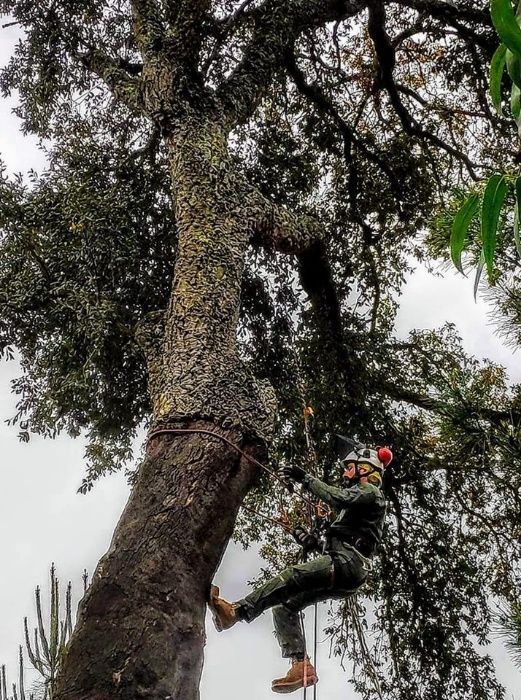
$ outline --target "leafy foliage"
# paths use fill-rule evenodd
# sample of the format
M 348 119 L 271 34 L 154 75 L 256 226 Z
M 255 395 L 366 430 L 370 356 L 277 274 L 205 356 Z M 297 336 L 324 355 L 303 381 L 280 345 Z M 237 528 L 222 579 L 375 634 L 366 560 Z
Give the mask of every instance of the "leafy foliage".
M 169 200 L 164 168 L 138 154 L 129 154 L 124 141 L 117 151 L 88 137 L 88 124 L 77 121 L 71 142 L 52 156 L 50 170 L 42 176 L 32 174 L 30 183 L 3 181 L 1 220 L 3 235 L 0 256 L 0 295 L 3 311 L 0 326 L 0 351 L 14 345 L 23 350 L 22 365 L 27 371 L 13 386 L 20 398 L 17 415 L 12 418 L 26 432 L 25 415 L 31 414 L 30 430 L 53 436 L 65 429 L 73 436 L 87 429 L 93 441 L 89 451 L 95 463 L 116 467 L 130 457 L 129 444 L 136 425 L 148 415 L 149 403 L 142 355 L 133 338 L 136 325 L 147 313 L 164 307 L 168 296 L 176 229 L 170 217 L 163 214 Z M 103 457 L 114 434 L 121 447 L 109 451 L 110 460 Z
M 504 640 L 505 644 L 517 666 L 521 668 L 521 605 L 516 601 L 499 608 L 496 616 L 497 634 Z
M 371 442 L 391 443 L 398 458 L 386 484 L 391 505 L 381 569 L 375 572 L 368 592 L 375 606 L 375 628 L 382 661 L 379 669 L 386 693 L 397 700 L 444 697 L 453 700 L 501 697 L 489 660 L 484 660 L 471 641 L 486 642 L 490 628 L 489 593 L 514 599 L 519 561 L 521 389 L 509 386 L 501 368 L 469 358 L 452 326 L 435 333 L 415 332 L 405 342 L 394 339 L 394 320 L 401 287 L 414 255 L 425 258 L 421 233 L 435 208 L 456 188 L 463 192 L 478 169 L 496 172 L 513 163 L 509 128 L 489 111 L 483 71 L 498 43 L 479 2 L 453 2 L 442 15 L 412 1 L 390 3 L 383 27 L 372 10 L 369 28 L 366 14 L 305 32 L 285 53 L 254 115 L 235 129 L 228 142 L 238 170 L 272 201 L 315 216 L 322 224 L 327 258 L 296 259 L 251 246 L 243 278 L 239 340 L 244 361 L 277 389 L 280 431 L 271 456 L 275 463 L 299 459 L 306 449 L 301 416 L 303 399 L 316 413 L 317 474 L 333 483 L 338 477 L 330 438 L 336 431 Z M 0 347 L 6 355 L 17 349 L 24 372 L 13 388 L 20 394 L 17 421 L 24 435 L 89 432 L 92 464 L 85 488 L 97 474 L 117 467 L 128 455 L 131 434 L 150 415 L 146 366 L 134 333 L 141 323 L 167 307 L 177 251 L 168 157 L 160 130 L 132 112 L 87 68 L 89 48 L 102 50 L 133 76 L 141 71 L 128 3 L 56 0 L 37 3 L 3 0 L 0 9 L 21 23 L 25 33 L 13 59 L 0 76 L 3 92 L 20 91 L 19 115 L 25 130 L 47 140 L 49 169 L 26 179 L 2 174 L 0 189 Z M 212 93 L 233 71 L 254 34 L 254 14 L 261 3 L 244 4 L 215 1 L 201 28 L 197 81 Z M 295 552 L 283 535 L 244 510 L 236 534 L 242 542 L 262 541 L 268 572 L 288 562 Z M 497 245 L 493 246 L 494 217 L 486 232 L 489 270 L 495 249 L 502 254 L 511 209 L 498 206 Z M 265 478 L 247 504 L 271 515 L 274 501 L 291 506 Z M 375 697 L 374 686 L 364 673 L 356 685 L 365 698 Z M 339 626 L 339 647 L 352 644 L 352 634 Z M 450 225 L 438 221 L 446 253 Z M 334 289 L 324 294 L 323 279 L 330 270 Z M 463 221 L 458 232 L 457 261 L 464 241 Z M 469 232 L 475 232 L 476 220 L 466 216 Z M 512 203 L 512 185 L 503 196 Z M 500 202 L 497 189 L 487 197 Z M 383 60 L 390 45 L 393 60 Z

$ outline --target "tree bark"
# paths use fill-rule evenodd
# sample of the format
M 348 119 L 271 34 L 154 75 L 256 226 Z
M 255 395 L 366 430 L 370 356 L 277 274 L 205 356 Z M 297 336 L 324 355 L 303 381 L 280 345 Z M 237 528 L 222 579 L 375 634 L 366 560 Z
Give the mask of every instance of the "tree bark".
M 255 478 L 255 467 L 225 442 L 207 435 L 192 434 L 179 436 L 163 435 L 152 438 L 136 484 L 116 530 L 109 550 L 99 563 L 90 586 L 80 606 L 76 628 L 56 688 L 55 699 L 104 700 L 110 698 L 140 698 L 198 700 L 203 659 L 205 606 L 210 582 L 226 548 L 240 504 Z M 238 444 L 241 435 L 205 422 L 191 422 L 182 427 L 210 429 Z M 246 445 L 242 448 L 258 459 L 265 459 L 265 447 Z
M 231 535 L 239 506 L 255 478 L 256 468 L 223 440 L 205 435 L 174 436 L 163 434 L 153 437 L 130 498 L 117 527 L 109 551 L 101 561 L 80 607 L 78 620 L 57 684 L 54 699 L 103 700 L 107 698 L 166 698 L 196 700 L 203 661 L 205 603 L 211 581 Z M 226 145 L 226 134 L 216 121 L 193 119 L 171 130 L 168 136 L 178 236 L 178 249 L 170 304 L 164 315 L 149 327 L 140 328 L 141 342 L 147 353 L 154 424 L 216 431 L 262 461 L 265 457 L 274 419 L 275 403 L 272 388 L 257 381 L 239 357 L 236 336 L 244 258 L 249 241 L 248 206 L 238 190 L 238 180 Z

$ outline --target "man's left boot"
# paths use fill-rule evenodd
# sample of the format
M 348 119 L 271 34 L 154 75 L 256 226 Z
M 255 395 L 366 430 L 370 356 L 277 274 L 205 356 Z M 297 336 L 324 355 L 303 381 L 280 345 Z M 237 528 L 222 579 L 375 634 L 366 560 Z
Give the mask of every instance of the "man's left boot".
M 291 668 L 288 672 L 285 677 L 276 679 L 272 681 L 272 691 L 278 693 L 289 693 L 305 687 L 309 687 L 315 685 L 318 681 L 318 677 L 315 669 L 307 657 L 303 660 L 293 659 Z
M 216 586 L 212 585 L 210 591 L 210 595 L 208 604 L 211 611 L 212 611 L 214 624 L 218 632 L 231 628 L 239 619 L 236 612 L 236 608 L 234 605 L 219 597 L 220 589 Z

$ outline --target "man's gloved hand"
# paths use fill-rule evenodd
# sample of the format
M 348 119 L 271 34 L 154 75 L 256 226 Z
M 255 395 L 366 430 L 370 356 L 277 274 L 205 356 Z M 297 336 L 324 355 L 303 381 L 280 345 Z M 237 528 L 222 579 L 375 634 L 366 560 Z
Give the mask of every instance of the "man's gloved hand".
M 305 470 L 299 467 L 295 466 L 289 466 L 282 469 L 283 478 L 287 480 L 292 480 L 298 482 L 302 482 L 306 474 Z
M 319 543 L 317 538 L 302 527 L 298 526 L 293 530 L 292 534 L 295 540 L 301 547 L 307 551 L 311 551 L 318 548 Z

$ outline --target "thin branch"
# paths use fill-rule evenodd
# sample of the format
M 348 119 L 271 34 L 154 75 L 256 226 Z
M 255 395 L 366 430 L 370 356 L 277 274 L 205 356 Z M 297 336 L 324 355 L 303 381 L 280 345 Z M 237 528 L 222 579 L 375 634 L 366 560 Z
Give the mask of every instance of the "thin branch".
M 431 111 L 443 113 L 441 114 L 461 115 L 480 118 L 485 118 L 489 116 L 482 111 L 468 110 L 445 105 L 440 101 L 435 104 L 431 104 L 428 100 L 421 96 L 418 92 L 407 86 L 401 84 L 397 84 L 397 90 L 402 93 L 412 98 L 422 106 Z
M 225 18 L 224 23 L 225 27 L 229 27 L 231 25 L 235 23 L 244 15 L 246 10 L 248 6 L 252 4 L 253 0 L 244 0 L 241 4 L 229 17 Z
M 252 37 L 244 52 L 242 59 L 226 80 L 217 88 L 216 95 L 219 100 L 229 128 L 246 121 L 254 112 L 269 85 L 274 72 L 281 63 L 286 48 L 306 29 L 323 26 L 327 23 L 351 17 L 359 13 L 366 6 L 363 0 L 299 0 L 267 0 L 264 4 L 254 10 L 248 15 L 254 19 L 254 25 Z
M 369 15 L 368 30 L 374 46 L 379 66 L 379 73 L 376 84 L 380 86 L 388 93 L 391 104 L 399 118 L 405 133 L 430 142 L 454 157 L 463 163 L 474 180 L 479 179 L 474 169 L 476 166 L 466 154 L 448 144 L 439 137 L 423 128 L 412 116 L 402 101 L 394 79 L 395 53 L 393 43 L 388 34 L 385 25 L 386 17 L 385 6 L 383 0 L 370 0 L 368 5 L 369 9 Z

